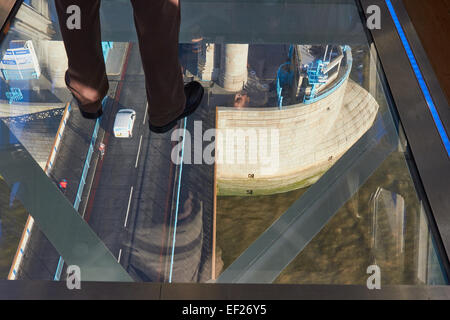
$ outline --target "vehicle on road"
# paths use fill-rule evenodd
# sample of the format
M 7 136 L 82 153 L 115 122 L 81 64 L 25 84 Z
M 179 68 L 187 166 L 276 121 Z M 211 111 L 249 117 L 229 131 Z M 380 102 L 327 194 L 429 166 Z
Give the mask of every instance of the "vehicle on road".
M 100 155 L 100 159 L 103 160 L 103 159 L 105 152 L 106 147 L 104 143 L 100 143 L 99 148 Z
M 132 109 L 120 109 L 116 115 L 116 116 L 113 128 L 114 135 L 115 137 L 126 138 L 131 138 L 133 133 L 133 129 L 136 116 L 136 112 Z
M 66 193 L 67 185 L 68 183 L 66 179 L 61 179 L 58 184 L 59 189 L 65 194 Z

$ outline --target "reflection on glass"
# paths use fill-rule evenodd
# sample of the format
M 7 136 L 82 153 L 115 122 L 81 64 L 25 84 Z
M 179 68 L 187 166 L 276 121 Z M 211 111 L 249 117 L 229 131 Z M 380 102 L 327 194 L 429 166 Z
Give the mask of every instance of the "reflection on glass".
M 430 235 L 425 215 L 419 202 L 402 153 L 394 151 L 350 200 L 341 208 L 327 225 L 278 277 L 277 282 L 284 283 L 308 283 L 365 284 L 369 275 L 366 272 L 368 266 L 377 265 L 381 268 L 381 285 L 400 284 L 446 284 L 440 270 L 440 280 L 432 282 L 427 278 L 429 273 L 441 268 L 426 256 L 430 252 L 436 252 L 429 246 Z
M 0 117 L 56 185 L 65 180 L 64 194 L 134 281 L 204 282 L 219 278 L 261 238 L 271 226 L 295 220 L 283 220 L 301 199 L 317 199 L 307 206 L 311 218 L 311 234 L 304 234 L 305 245 L 290 244 L 291 261 L 280 270 L 272 270 L 278 283 L 366 284 L 368 265 L 378 264 L 382 273 L 382 284 L 440 284 L 445 282 L 426 217 L 421 207 L 404 155 L 404 141 L 388 135 L 394 126 L 374 53 L 365 37 L 356 5 L 349 3 L 327 7 L 302 1 L 281 5 L 276 1 L 270 6 L 255 5 L 251 2 L 214 2 L 217 20 L 206 18 L 209 4 L 199 9 L 197 3 L 185 0 L 179 52 L 185 81 L 199 80 L 205 88 L 205 97 L 199 110 L 180 124 L 173 134 L 157 135 L 148 133 L 144 76 L 128 4 L 120 1 L 102 1 L 103 51 L 111 90 L 103 103 L 104 116 L 96 122 L 81 117 L 64 80 L 67 60 L 52 2 L 41 1 L 39 5 L 23 4 L 9 34 L 1 44 Z M 18 278 L 27 279 L 64 279 L 65 262 L 35 225 Z M 125 139 L 114 138 L 113 124 L 120 109 L 133 109 L 136 113 L 132 137 Z M 349 196 L 311 193 L 317 188 L 331 187 L 338 179 Z M 330 219 L 314 225 L 314 205 L 327 196 L 330 210 L 316 213 Z M 366 166 L 360 162 L 372 149 L 387 152 Z M 15 252 L 5 249 L 0 266 L 11 265 Z M 0 214 L 0 233 L 10 228 L 6 222 L 14 213 Z M 328 24 L 316 23 L 315 18 L 332 16 Z M 16 236 L 6 247 L 17 247 L 20 240 Z M 10 198 L 6 191 L 0 194 L 3 204 Z M 267 16 L 266 23 L 247 17 Z M 312 24 L 317 24 L 317 33 L 306 32 Z M 230 19 L 228 12 L 233 12 L 243 19 Z M 330 209 L 339 202 L 339 210 Z

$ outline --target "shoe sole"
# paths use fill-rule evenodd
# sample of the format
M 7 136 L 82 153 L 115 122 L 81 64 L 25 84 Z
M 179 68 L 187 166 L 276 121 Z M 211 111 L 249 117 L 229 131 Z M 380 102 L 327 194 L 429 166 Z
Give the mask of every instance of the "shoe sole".
M 80 109 L 79 110 L 83 117 L 87 119 L 97 119 L 103 115 L 103 113 L 102 109 L 101 109 L 95 113 L 91 113 L 85 112 Z

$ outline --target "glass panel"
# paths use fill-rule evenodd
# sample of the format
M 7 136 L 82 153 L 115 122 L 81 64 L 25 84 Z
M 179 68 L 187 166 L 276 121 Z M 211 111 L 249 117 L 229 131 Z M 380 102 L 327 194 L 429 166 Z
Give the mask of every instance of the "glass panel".
M 346 284 L 366 284 L 368 266 L 376 265 L 380 268 L 382 284 L 442 284 L 446 281 L 425 215 L 408 166 L 407 142 L 399 136 L 399 125 L 386 92 L 375 49 L 367 39 L 355 2 L 351 0 L 334 3 L 327 1 L 182 1 L 179 55 L 185 84 L 195 79 L 204 87 L 205 94 L 199 109 L 166 134 L 149 132 L 148 121 L 155 112 L 147 100 L 145 78 L 130 1 L 102 1 L 100 12 L 102 31 L 102 49 L 110 88 L 102 102 L 103 116 L 95 120 L 83 119 L 76 100 L 66 86 L 65 74 L 68 62 L 53 1 L 40 0 L 23 4 L 6 38 L 1 44 L 0 114 L 3 133 L 1 170 L 10 191 L 18 180 L 27 187 L 17 197 L 37 222 L 18 275 L 22 279 L 64 279 L 68 264 L 80 264 L 82 277 L 91 280 L 173 282 L 254 282 Z M 0 265 L 7 269 L 26 215 L 21 208 L 22 216 L 11 226 L 15 211 L 1 211 L 2 230 L 14 235 L 2 251 Z M 7 204 L 11 192 L 3 191 L 0 203 Z M 144 40 L 157 44 L 157 38 Z
M 7 278 L 15 278 L 21 275 L 36 275 L 45 279 L 59 278 L 65 260 L 82 268 L 81 280 L 104 280 L 131 281 L 131 277 L 127 274 L 105 246 L 73 208 L 78 209 L 80 202 L 79 196 L 84 182 L 83 172 L 89 168 L 90 157 L 89 152 L 90 142 L 94 140 L 96 123 L 86 122 L 78 128 L 72 126 L 75 115 L 69 117 L 71 109 L 68 89 L 58 86 L 57 77 L 62 71 L 57 69 L 61 64 L 52 69 L 47 63 L 64 61 L 65 55 L 62 43 L 49 41 L 52 34 L 51 23 L 47 2 L 32 3 L 36 8 L 23 3 L 11 30 L 1 45 L 1 94 L 0 151 L 1 155 L 0 172 L 11 191 L 33 217 L 30 223 L 21 226 L 29 237 L 26 247 L 18 246 L 16 255 L 21 263 L 11 269 L 17 271 L 9 274 Z M 28 28 L 33 21 L 43 23 L 34 25 L 33 29 Z M 45 270 L 52 264 L 54 271 Z M 3 193 L 3 197 L 10 197 L 9 193 Z M 60 258 L 57 252 L 63 255 L 64 259 Z M 44 237 L 38 230 L 44 231 Z
M 417 197 L 402 152 L 393 152 L 358 191 L 336 214 L 330 221 L 299 255 L 284 269 L 275 282 L 284 283 L 365 284 L 368 278 L 367 267 L 374 264 L 380 267 L 382 285 L 415 284 L 445 284 L 441 270 L 438 277 L 427 278 L 429 273 L 433 274 L 436 269 L 440 270 L 439 266 L 431 257 L 426 258 L 427 253 L 435 255 L 435 250 L 430 245 L 431 236 L 428 230 L 425 214 Z
M 23 207 L 15 198 L 2 177 L 0 177 L 0 279 L 7 279 L 9 273 L 15 256 L 18 245 L 22 236 L 23 228 L 26 222 L 27 218 L 26 210 Z

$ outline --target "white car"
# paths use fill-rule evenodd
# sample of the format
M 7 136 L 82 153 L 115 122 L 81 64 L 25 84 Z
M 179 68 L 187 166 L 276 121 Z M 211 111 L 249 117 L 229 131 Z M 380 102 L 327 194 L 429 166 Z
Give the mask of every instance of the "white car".
M 120 109 L 116 115 L 116 116 L 113 129 L 114 135 L 115 137 L 126 138 L 131 138 L 133 133 L 133 129 L 136 116 L 136 112 L 132 109 Z

